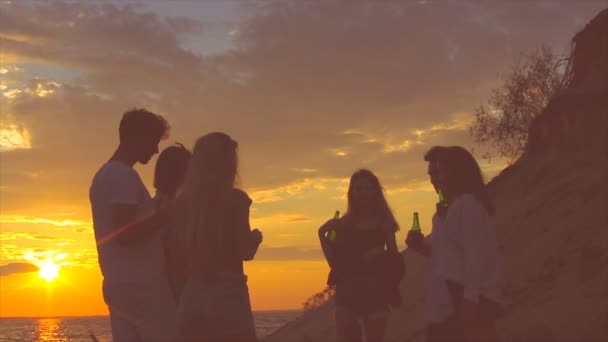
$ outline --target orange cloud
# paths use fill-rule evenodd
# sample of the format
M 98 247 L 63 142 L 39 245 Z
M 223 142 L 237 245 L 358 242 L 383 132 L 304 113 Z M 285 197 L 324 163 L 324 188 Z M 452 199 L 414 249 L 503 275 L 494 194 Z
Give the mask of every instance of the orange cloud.
M 399 187 L 389 188 L 385 191 L 390 195 L 407 192 L 421 191 L 428 192 L 435 192 L 435 190 L 431 184 L 427 179 L 422 181 L 415 181 L 405 185 Z
M 43 235 L 35 233 L 19 232 L 3 232 L 0 236 L 0 241 L 4 241 L 20 239 L 40 240 L 49 241 L 61 240 L 65 241 L 65 239 L 53 236 Z
M 297 195 L 301 194 L 306 191 L 315 190 L 326 190 L 330 185 L 341 186 L 348 182 L 348 178 L 303 178 L 282 186 L 268 189 L 253 189 L 249 195 L 256 204 L 270 203 L 282 201 Z
M 54 219 L 34 217 L 30 216 L 16 215 L 0 215 L 0 223 L 32 224 L 47 224 L 59 227 L 80 227 L 88 230 L 92 229 L 92 222 L 90 221 L 67 219 Z
M 275 225 L 288 223 L 293 222 L 302 222 L 309 221 L 312 219 L 306 215 L 300 214 L 296 214 L 282 213 L 268 216 L 260 217 L 252 217 L 251 222 L 252 225 L 262 227 L 270 225 Z
M 16 125 L 6 125 L 2 124 L 0 127 L 0 152 L 3 152 L 21 149 L 31 149 L 31 136 L 28 130 L 24 127 L 20 127 Z

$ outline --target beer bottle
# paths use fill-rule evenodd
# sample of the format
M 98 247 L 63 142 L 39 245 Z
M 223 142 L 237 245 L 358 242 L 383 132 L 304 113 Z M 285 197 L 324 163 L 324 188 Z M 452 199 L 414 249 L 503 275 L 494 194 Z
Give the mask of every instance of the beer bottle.
M 419 217 L 418 212 L 414 212 L 412 226 L 410 230 L 416 232 L 421 232 L 421 229 L 419 221 Z
M 327 237 L 329 241 L 335 241 L 337 233 L 335 228 L 330 230 L 329 229 Z M 334 215 L 334 219 L 339 219 L 340 215 L 340 211 L 338 210 L 336 210 Z
M 442 191 L 440 188 L 438 191 L 439 202 L 437 203 L 443 208 L 447 208 L 447 201 L 446 201 Z

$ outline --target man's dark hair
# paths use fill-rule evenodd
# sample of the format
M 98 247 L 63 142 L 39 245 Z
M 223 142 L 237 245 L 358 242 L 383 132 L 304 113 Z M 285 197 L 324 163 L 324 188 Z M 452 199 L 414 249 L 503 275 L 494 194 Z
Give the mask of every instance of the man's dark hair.
M 434 162 L 442 159 L 445 155 L 448 148 L 444 146 L 434 146 L 426 152 L 424 156 L 424 160 L 427 162 Z
M 170 127 L 166 119 L 159 115 L 151 112 L 145 109 L 134 109 L 124 113 L 120 122 L 119 133 L 120 142 L 127 142 L 139 137 L 158 137 L 159 140 L 168 138 Z
M 155 167 L 154 186 L 159 192 L 170 195 L 175 195 L 183 182 L 192 156 L 191 152 L 185 148 L 182 144 L 176 143 L 176 144 L 165 149 L 160 153 Z

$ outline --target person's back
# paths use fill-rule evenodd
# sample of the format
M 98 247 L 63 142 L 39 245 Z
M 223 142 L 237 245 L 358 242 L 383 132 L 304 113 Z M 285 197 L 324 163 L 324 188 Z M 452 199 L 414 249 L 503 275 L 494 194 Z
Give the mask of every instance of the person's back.
M 94 176 L 89 192 L 99 261 L 103 277 L 103 296 L 109 310 L 113 339 L 117 341 L 174 341 L 179 340 L 176 321 L 176 306 L 173 300 L 166 280 L 163 276 L 164 260 L 159 228 L 165 210 L 158 205 L 152 210 L 147 210 L 151 203 L 150 195 L 133 166 L 137 162 L 146 164 L 158 150 L 158 143 L 167 131 L 166 121 L 162 117 L 144 110 L 133 110 L 124 114 L 120 124 L 120 144 L 108 162 L 103 165 Z
M 251 201 L 245 192 L 234 188 L 236 173 L 236 142 L 223 133 L 213 133 L 200 138 L 194 147 L 191 168 L 186 179 L 182 195 L 177 198 L 174 227 L 169 236 L 170 264 L 180 268 L 175 274 L 179 283 L 183 284 L 179 299 L 178 315 L 182 334 L 186 341 L 255 341 L 256 337 L 247 285 L 247 278 L 243 271 L 243 261 L 253 258 L 262 239 L 261 233 L 249 227 L 249 209 Z

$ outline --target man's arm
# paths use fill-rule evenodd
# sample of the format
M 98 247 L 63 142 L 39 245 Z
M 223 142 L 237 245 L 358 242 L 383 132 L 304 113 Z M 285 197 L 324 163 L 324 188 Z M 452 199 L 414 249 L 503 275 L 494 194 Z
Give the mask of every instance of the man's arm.
M 144 185 L 135 171 L 122 167 L 114 166 L 103 186 L 109 189 L 109 196 L 108 200 L 110 205 L 111 232 L 98 241 L 98 246 L 112 240 L 116 241 L 119 245 L 124 245 L 133 243 L 149 237 L 163 221 L 162 218 L 167 215 L 161 215 L 161 204 L 163 209 L 167 209 L 168 203 L 150 200 L 146 203 L 141 203 L 141 197 L 147 192 Z M 142 204 L 145 206 L 141 209 Z
M 126 245 L 149 238 L 162 224 L 165 221 L 167 208 L 160 208 L 143 213 L 138 213 L 137 205 L 129 204 L 112 204 L 112 217 L 113 233 L 109 236 L 104 238 L 104 240 L 116 239 L 119 244 Z

